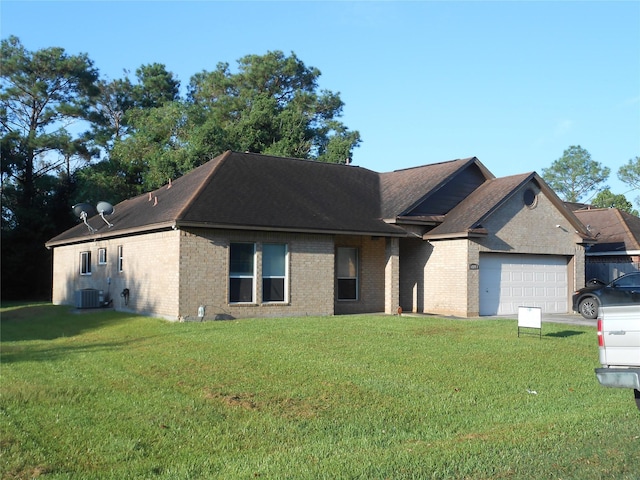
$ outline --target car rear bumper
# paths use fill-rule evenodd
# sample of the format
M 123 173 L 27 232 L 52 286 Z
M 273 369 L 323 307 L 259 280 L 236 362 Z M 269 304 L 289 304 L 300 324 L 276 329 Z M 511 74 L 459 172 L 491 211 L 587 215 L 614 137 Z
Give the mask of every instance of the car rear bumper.
M 631 388 L 640 390 L 640 368 L 596 368 L 595 370 L 596 376 L 600 384 L 607 387 L 626 388 Z

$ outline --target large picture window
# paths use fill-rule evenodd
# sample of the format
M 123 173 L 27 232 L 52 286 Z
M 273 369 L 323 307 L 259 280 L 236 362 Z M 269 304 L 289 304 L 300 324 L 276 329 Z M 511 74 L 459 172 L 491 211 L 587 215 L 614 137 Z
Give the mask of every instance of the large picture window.
M 339 247 L 337 250 L 337 278 L 338 300 L 358 300 L 358 252 L 357 248 L 347 247 Z
M 286 244 L 264 244 L 262 250 L 262 290 L 263 302 L 282 302 L 286 301 L 286 270 L 287 248 Z
M 80 275 L 91 275 L 91 251 L 84 251 L 80 253 Z
M 229 301 L 232 303 L 249 303 L 254 302 L 255 268 L 255 245 L 252 243 L 230 243 L 230 250 L 229 291 Z

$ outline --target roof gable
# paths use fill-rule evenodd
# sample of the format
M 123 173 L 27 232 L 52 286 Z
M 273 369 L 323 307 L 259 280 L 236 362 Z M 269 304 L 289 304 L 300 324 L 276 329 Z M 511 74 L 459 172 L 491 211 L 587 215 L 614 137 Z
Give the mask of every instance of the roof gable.
M 476 157 L 472 157 L 380 174 L 381 186 L 382 214 L 384 218 L 393 219 L 399 216 L 407 216 L 442 215 L 447 213 L 483 182 L 494 177 Z
M 533 181 L 575 228 L 577 233 L 584 238 L 589 238 L 588 232 L 578 219 L 564 204 L 542 179 L 534 172 L 488 180 L 469 195 L 465 199 L 446 215 L 442 223 L 424 235 L 424 239 L 432 239 L 487 235 L 483 225 L 489 217 L 514 195 L 521 190 L 523 186 Z

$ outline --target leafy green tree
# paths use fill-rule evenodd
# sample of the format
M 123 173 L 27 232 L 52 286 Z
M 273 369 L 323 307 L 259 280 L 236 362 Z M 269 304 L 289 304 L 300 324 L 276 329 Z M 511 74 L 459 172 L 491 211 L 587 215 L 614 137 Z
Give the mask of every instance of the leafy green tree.
M 542 177 L 556 193 L 566 201 L 571 202 L 577 202 L 605 188 L 604 183 L 609 177 L 610 169 L 593 160 L 589 152 L 578 145 L 569 147 L 560 158 L 554 161 L 550 167 L 542 170 Z
M 591 203 L 594 206 L 600 208 L 616 208 L 627 212 L 638 217 L 638 211 L 633 208 L 633 204 L 627 200 L 625 196 L 621 194 L 613 194 L 609 188 L 608 188 L 601 191 L 596 195 Z
M 173 162 L 181 164 L 179 159 L 186 154 L 176 132 L 183 123 L 179 95 L 179 81 L 161 64 L 142 65 L 136 72 L 136 82 L 132 82 L 128 77 L 108 82 L 100 82 L 100 93 L 91 117 L 92 129 L 87 138 L 107 154 L 102 161 L 90 165 L 75 172 L 76 201 L 94 201 L 101 197 L 114 203 L 160 185 L 186 171 L 173 166 Z
M 192 140 L 210 142 L 193 144 L 194 151 L 215 155 L 227 149 L 303 158 L 336 163 L 344 163 L 361 141 L 358 131 L 350 131 L 338 119 L 342 113 L 343 103 L 338 95 L 327 90 L 318 91 L 319 69 L 308 67 L 294 54 L 286 57 L 280 50 L 261 55 L 249 55 L 238 60 L 238 73 L 231 73 L 228 63 L 219 63 L 213 72 L 202 72 L 193 76 L 189 85 L 188 100 L 192 105 L 190 115 L 193 120 L 201 119 L 193 124 L 197 131 Z
M 69 174 L 73 170 L 72 163 L 90 160 L 94 152 L 79 135 L 73 135 L 69 126 L 85 118 L 97 91 L 98 72 L 85 54 L 69 55 L 61 48 L 47 48 L 32 52 L 27 50 L 15 36 L 2 40 L 0 47 L 2 66 L 0 74 L 0 137 L 2 185 L 2 293 L 11 297 L 25 290 L 47 293 L 50 283 L 50 260 L 43 244 L 46 239 L 70 225 L 68 200 L 71 188 Z

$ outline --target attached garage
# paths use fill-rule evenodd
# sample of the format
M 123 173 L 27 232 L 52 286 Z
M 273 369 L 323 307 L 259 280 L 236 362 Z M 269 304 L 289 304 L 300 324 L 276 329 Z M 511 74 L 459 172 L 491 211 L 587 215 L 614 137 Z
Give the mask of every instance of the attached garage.
M 565 313 L 569 312 L 568 267 L 568 258 L 564 256 L 482 253 L 480 257 L 479 296 L 479 315 L 510 315 L 517 314 L 519 306 L 541 307 L 543 313 Z

